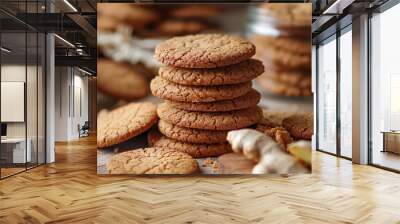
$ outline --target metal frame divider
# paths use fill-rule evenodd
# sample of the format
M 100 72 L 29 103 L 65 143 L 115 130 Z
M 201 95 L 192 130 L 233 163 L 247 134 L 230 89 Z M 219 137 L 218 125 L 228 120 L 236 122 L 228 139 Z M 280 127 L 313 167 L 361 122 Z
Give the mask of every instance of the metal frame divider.
M 340 109 L 341 98 L 340 91 L 341 71 L 341 67 L 340 60 L 341 62 L 340 53 L 340 38 L 343 33 L 341 32 L 347 28 L 347 26 L 341 29 L 337 25 L 337 30 L 335 34 L 335 38 L 331 41 L 336 41 L 336 153 L 329 152 L 321 149 L 319 149 L 319 122 L 316 123 L 316 150 L 324 153 L 352 161 L 352 158 L 350 158 L 341 154 L 341 120 Z M 319 62 L 318 64 L 319 56 L 318 52 L 319 46 L 319 42 L 316 46 L 316 61 L 315 59 L 316 67 L 316 113 L 317 113 L 315 117 L 318 119 L 319 109 L 319 84 L 320 86 L 319 79 Z M 331 37 L 325 38 L 327 39 L 332 38 Z
M 37 167 L 47 163 L 47 127 L 47 87 L 47 83 L 46 79 L 47 75 L 47 44 L 47 40 L 46 38 L 47 32 L 44 32 L 45 36 L 43 38 L 44 50 L 40 53 L 44 53 L 43 57 L 44 61 L 44 67 L 42 70 L 44 76 L 42 80 L 44 84 L 44 97 L 43 101 L 44 105 L 44 134 L 43 138 L 44 144 L 44 159 L 43 163 L 39 163 L 39 123 L 39 84 L 38 80 L 39 70 L 38 68 L 39 64 L 39 32 L 41 31 L 35 29 L 27 24 L 23 22 L 25 26 L 25 73 L 24 96 L 24 103 L 25 141 L 25 169 L 3 177 L 0 166 L 0 181 L 7 178 Z M 27 87 L 28 75 L 27 77 L 28 70 L 27 66 L 28 62 L 28 28 L 33 29 L 36 33 L 36 85 L 36 114 L 37 119 L 36 122 L 36 140 L 37 144 L 36 153 L 36 163 L 33 167 L 28 167 L 28 163 L 27 146 L 28 148 L 27 135 L 28 135 L 27 130 L 28 121 L 27 116 Z M 39 1 L 37 0 L 36 11 L 40 11 L 38 5 Z M 2 40 L 2 32 L 0 32 L 0 47 Z M 25 12 L 27 12 L 27 1 L 25 1 Z M 2 55 L 0 52 L 0 69 L 1 67 Z M 0 159 L 1 157 L 1 143 L 0 145 Z M 1 81 L 1 68 L 0 70 L 0 83 Z M 27 14 L 25 14 L 25 21 L 27 18 Z M 1 122 L 1 113 L 0 115 L 0 124 Z M 1 97 L 1 91 L 0 92 L 0 99 Z M 47 6 L 46 11 L 47 13 Z M 0 109 L 1 111 L 1 104 Z

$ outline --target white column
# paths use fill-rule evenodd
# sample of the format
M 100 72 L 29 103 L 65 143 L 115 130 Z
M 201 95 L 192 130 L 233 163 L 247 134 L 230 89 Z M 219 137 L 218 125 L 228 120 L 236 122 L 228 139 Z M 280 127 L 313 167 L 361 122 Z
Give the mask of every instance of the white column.
M 352 27 L 352 60 L 353 64 L 352 69 L 353 76 L 352 83 L 352 93 L 353 97 L 352 104 L 352 159 L 354 163 L 363 164 L 368 164 L 368 15 L 363 15 L 353 20 Z
M 47 87 L 46 92 L 46 97 L 47 102 L 46 113 L 47 117 L 46 118 L 46 146 L 47 144 L 46 153 L 46 163 L 51 163 L 55 161 L 55 146 L 54 142 L 55 130 L 55 54 L 55 50 L 54 34 L 46 34 L 46 50 L 47 48 L 46 57 L 46 83 Z

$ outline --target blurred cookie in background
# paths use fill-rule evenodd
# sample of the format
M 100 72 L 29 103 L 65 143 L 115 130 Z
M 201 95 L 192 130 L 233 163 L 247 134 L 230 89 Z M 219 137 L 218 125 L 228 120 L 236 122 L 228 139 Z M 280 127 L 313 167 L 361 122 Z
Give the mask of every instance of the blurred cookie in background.
M 249 27 L 250 32 L 249 34 L 250 38 L 257 47 L 256 58 L 262 61 L 266 66 L 264 74 L 257 78 L 257 82 L 264 91 L 273 95 L 295 97 L 311 96 L 311 14 L 311 4 L 277 4 L 270 3 L 266 4 L 262 4 L 257 7 L 252 8 L 253 13 L 251 16 Z
M 215 16 L 222 10 L 221 6 L 215 5 L 210 5 L 198 4 L 196 5 L 186 5 L 174 7 L 170 10 L 169 15 L 170 16 L 178 18 L 185 18 L 185 19 L 189 18 L 206 19 L 210 19 L 210 17 L 214 17 Z
M 160 15 L 154 7 L 143 5 L 138 4 L 120 3 L 102 3 L 97 5 L 98 16 L 101 18 L 103 17 L 112 19 L 122 24 L 136 28 L 142 28 L 153 22 L 154 22 L 160 19 Z
M 97 81 L 98 85 L 98 90 L 103 93 L 116 99 L 130 100 L 134 100 L 143 97 L 147 95 L 149 90 L 148 86 L 148 82 L 145 74 L 141 73 L 136 67 L 123 63 L 113 61 L 106 59 L 99 59 L 97 63 L 98 79 Z
M 278 3 L 264 3 L 259 6 L 262 10 L 263 9 L 262 13 L 266 15 L 274 18 L 279 21 L 281 26 L 311 26 L 311 21 L 312 9 L 311 4 L 299 3 L 284 4 Z
M 164 21 L 157 24 L 155 28 L 156 31 L 161 35 L 169 36 L 173 36 L 197 33 L 201 32 L 205 30 L 210 27 L 210 26 L 203 22 L 194 20 L 190 21 L 181 20 L 177 19 L 169 19 Z
M 120 24 L 118 21 L 110 17 L 101 16 L 97 18 L 97 30 L 101 32 L 115 32 Z

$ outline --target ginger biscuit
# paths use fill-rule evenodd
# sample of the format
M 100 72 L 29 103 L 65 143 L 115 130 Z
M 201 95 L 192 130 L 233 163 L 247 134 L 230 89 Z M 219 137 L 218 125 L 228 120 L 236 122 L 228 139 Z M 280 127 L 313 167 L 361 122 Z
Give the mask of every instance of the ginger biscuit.
M 106 59 L 98 59 L 97 66 L 98 77 L 97 82 L 98 87 L 99 91 L 118 99 L 132 100 L 146 96 L 148 92 L 148 84 L 147 80 L 143 74 L 137 71 L 134 67 L 124 63 L 116 62 Z
M 168 66 L 164 66 L 159 69 L 159 75 L 163 78 L 171 82 L 184 85 L 202 85 L 200 86 L 235 84 L 241 83 L 248 82 L 255 78 L 264 72 L 264 67 L 261 61 L 254 59 L 250 59 L 245 61 L 238 64 L 223 67 L 208 69 L 191 69 L 179 68 Z
M 245 94 L 251 90 L 252 83 L 250 82 L 243 83 L 231 85 L 213 86 L 189 86 L 176 84 L 168 81 L 158 76 L 151 81 L 150 87 L 153 94 L 158 97 L 163 99 L 168 100 L 184 102 L 212 102 L 222 100 L 227 100 L 239 97 Z
M 187 143 L 168 138 L 164 137 L 155 143 L 155 147 L 160 147 L 164 148 L 164 147 L 188 154 L 194 158 L 198 158 L 211 157 L 218 156 L 227 153 L 232 152 L 231 146 L 227 143 L 213 144 L 203 144 Z
M 154 148 L 148 148 L 132 150 L 120 153 L 113 156 L 106 164 L 107 169 L 110 174 L 180 174 L 192 174 L 198 170 L 198 165 L 196 160 L 186 153 L 166 148 L 161 148 L 158 147 Z
M 153 103 L 143 102 L 141 103 L 131 103 L 113 110 L 109 111 L 104 110 L 99 112 L 98 116 L 97 141 L 97 147 L 102 148 L 111 146 L 117 144 L 121 143 L 146 131 L 152 127 L 156 123 L 158 119 L 156 111 L 156 107 Z
M 167 103 L 163 103 L 158 106 L 157 112 L 160 118 L 163 120 L 181 127 L 210 130 L 231 130 L 238 129 L 250 126 L 257 123 L 261 119 L 262 115 L 262 110 L 258 107 L 253 107 L 241 110 L 226 112 L 193 112 L 180 109 L 174 107 Z
M 164 135 L 169 138 L 184 142 L 193 143 L 202 143 L 206 144 L 217 143 L 222 143 L 226 142 L 227 131 L 216 131 L 208 130 L 194 129 L 182 127 L 176 126 L 178 125 L 171 124 L 161 119 L 158 124 L 159 131 Z
M 246 94 L 237 98 L 229 100 L 225 100 L 212 102 L 196 103 L 183 102 L 171 101 L 166 101 L 173 107 L 181 109 L 190 111 L 213 112 L 218 112 L 231 111 L 243 109 L 256 106 L 260 100 L 262 94 L 253 89 Z
M 290 132 L 291 135 L 297 139 L 302 139 L 311 140 L 313 133 L 313 114 L 311 113 L 307 113 L 305 114 L 295 114 L 284 119 L 282 122 L 283 127 Z
M 252 57 L 255 53 L 255 46 L 251 43 L 241 38 L 220 34 L 198 34 L 196 35 L 191 35 L 179 37 L 175 37 L 161 43 L 155 48 L 155 57 L 162 63 L 173 67 L 192 68 L 213 68 L 226 66 L 242 62 Z

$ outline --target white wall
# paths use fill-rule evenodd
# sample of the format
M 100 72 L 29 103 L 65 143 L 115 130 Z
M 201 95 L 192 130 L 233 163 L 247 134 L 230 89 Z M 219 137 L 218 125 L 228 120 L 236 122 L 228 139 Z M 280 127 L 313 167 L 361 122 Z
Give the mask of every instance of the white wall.
M 83 125 L 88 119 L 88 78 L 84 76 L 79 70 L 69 67 L 56 67 L 55 75 L 56 73 L 55 110 L 55 141 L 68 141 L 77 139 L 79 135 L 78 130 L 78 125 Z M 81 106 L 81 112 L 80 114 L 79 106 Z
M 11 81 L 26 82 L 25 77 L 27 68 L 28 76 L 29 86 L 36 86 L 36 80 L 29 76 L 32 74 L 36 74 L 36 67 L 31 66 L 25 67 L 25 65 L 8 65 L 1 65 L 1 81 Z M 7 137 L 25 137 L 25 122 L 7 122 Z M 30 112 L 36 110 L 36 88 L 27 88 L 27 100 L 28 106 L 35 107 L 35 108 L 31 108 L 27 111 Z M 29 123 L 28 125 L 28 129 L 32 127 L 36 131 L 36 118 L 37 120 L 36 114 L 31 113 L 27 113 L 27 119 Z M 28 136 L 29 138 L 29 133 L 33 133 L 28 130 Z M 5 110 L 7 108 L 1 108 L 1 110 Z M 35 102 L 32 104 L 30 103 Z
M 26 106 L 21 107 L 22 113 L 26 113 L 27 117 L 26 121 L 20 122 L 7 122 L 7 137 L 12 138 L 25 138 L 25 134 L 29 140 L 30 147 L 32 152 L 32 161 L 35 162 L 37 157 L 40 163 L 44 162 L 44 158 L 45 143 L 44 136 L 45 132 L 44 127 L 45 123 L 44 116 L 44 98 L 45 100 L 44 91 L 44 75 L 41 67 L 31 66 L 27 66 L 19 64 L 3 64 L 1 67 L 1 81 L 13 81 L 24 82 L 26 85 Z M 3 108 L 0 110 L 6 110 L 11 108 Z

